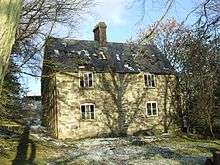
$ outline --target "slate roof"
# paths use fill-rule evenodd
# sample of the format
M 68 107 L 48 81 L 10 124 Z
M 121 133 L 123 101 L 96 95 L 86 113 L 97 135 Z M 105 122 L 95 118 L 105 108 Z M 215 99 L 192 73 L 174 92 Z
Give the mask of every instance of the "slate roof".
M 54 65 L 55 70 L 61 71 L 72 72 L 77 72 L 80 66 L 84 66 L 86 70 L 90 70 L 98 72 L 104 72 L 108 71 L 109 67 L 118 73 L 131 73 L 148 72 L 158 74 L 173 74 L 174 71 L 170 65 L 168 60 L 164 57 L 156 47 L 152 45 L 148 45 L 142 46 L 144 52 L 144 57 L 136 54 L 141 53 L 141 51 L 138 51 L 137 46 L 129 44 L 123 43 L 108 42 L 106 48 L 100 48 L 97 41 L 81 40 L 64 39 L 54 38 L 50 38 L 46 44 L 44 58 L 44 66 L 48 61 Z

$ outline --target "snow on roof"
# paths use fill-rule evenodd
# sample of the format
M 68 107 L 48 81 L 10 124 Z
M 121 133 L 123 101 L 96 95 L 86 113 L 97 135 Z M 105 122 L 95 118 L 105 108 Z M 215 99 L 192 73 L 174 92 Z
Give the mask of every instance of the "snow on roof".
M 119 54 L 116 54 L 116 58 L 119 62 L 121 60 Z
M 103 51 L 100 51 L 99 54 L 100 54 L 102 59 L 106 59 L 106 58 Z
M 51 38 L 47 46 L 45 51 L 47 52 L 44 57 L 45 60 L 49 59 L 54 63 L 56 63 L 56 70 L 70 71 L 77 71 L 79 65 L 86 65 L 88 70 L 92 70 L 95 69 L 95 71 L 102 72 L 108 71 L 107 65 L 112 65 L 115 72 L 126 73 L 134 73 L 138 72 L 136 64 L 130 56 L 138 56 L 138 46 L 131 50 L 129 48 L 129 44 L 124 43 L 120 43 L 108 42 L 106 48 L 100 48 L 98 43 L 96 41 L 80 40 L 65 39 Z M 170 66 L 169 62 L 160 52 L 154 45 L 147 45 L 143 48 L 150 51 L 154 56 L 150 56 L 144 59 L 142 58 L 135 58 L 142 71 L 149 71 L 155 73 L 174 73 L 174 70 Z M 156 63 L 152 63 L 151 61 L 161 61 Z M 102 60 L 107 58 L 105 57 L 109 57 L 108 60 Z M 163 69 L 163 67 L 169 68 L 171 69 Z M 50 63 L 47 64 L 50 65 Z
M 54 52 L 56 55 L 59 55 L 59 50 L 55 49 Z
M 125 64 L 124 67 L 128 68 L 128 69 L 133 71 L 136 70 L 127 64 Z
M 86 67 L 84 66 L 79 66 L 78 68 L 80 69 L 84 69 Z
M 91 58 L 89 52 L 86 50 L 81 50 L 81 54 L 89 58 L 90 60 Z

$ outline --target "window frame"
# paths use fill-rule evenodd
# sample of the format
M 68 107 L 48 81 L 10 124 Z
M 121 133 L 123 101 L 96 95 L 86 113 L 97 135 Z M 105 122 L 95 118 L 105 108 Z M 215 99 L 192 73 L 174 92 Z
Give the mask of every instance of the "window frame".
M 93 72 L 86 71 L 82 71 L 80 72 L 79 73 L 79 87 L 82 88 L 93 88 L 94 86 L 94 77 Z M 92 81 L 91 82 L 93 83 L 91 84 L 93 85 L 89 86 L 90 79 L 89 78 L 89 74 L 93 75 L 92 76 L 92 79 L 91 77 Z M 85 85 L 86 83 L 84 75 L 87 75 L 87 82 L 88 86 Z M 81 86 L 81 77 L 83 80 L 83 86 Z
M 96 116 L 96 114 L 95 110 L 96 112 L 95 108 L 95 104 L 93 103 L 84 103 L 80 104 L 80 120 L 84 120 L 83 121 L 87 120 L 95 120 Z M 90 111 L 89 112 L 90 116 L 89 114 L 90 118 L 88 119 L 87 116 L 87 112 L 85 108 L 85 119 L 82 118 L 82 106 L 86 106 L 84 107 L 89 106 L 90 106 L 93 105 L 94 114 L 94 118 L 92 119 L 91 116 L 91 107 L 89 107 Z
M 154 117 L 159 116 L 158 107 L 157 101 L 147 101 L 145 107 L 146 107 L 146 111 L 144 112 L 146 112 L 146 116 L 149 117 Z M 156 112 L 155 116 L 153 113 L 153 109 L 152 106 L 153 108 L 152 104 L 156 103 L 154 104 L 156 104 Z M 149 116 L 148 111 L 148 104 L 151 104 L 151 114 Z
M 151 73 L 146 73 L 144 74 L 144 86 L 145 88 L 156 88 L 156 86 L 157 84 L 156 84 L 156 75 Z M 148 79 L 148 76 L 153 76 L 154 86 L 152 86 L 152 81 L 151 81 L 151 85 L 149 85 L 149 79 Z M 145 76 L 146 76 L 146 81 L 145 81 Z M 146 82 L 147 81 L 147 82 Z

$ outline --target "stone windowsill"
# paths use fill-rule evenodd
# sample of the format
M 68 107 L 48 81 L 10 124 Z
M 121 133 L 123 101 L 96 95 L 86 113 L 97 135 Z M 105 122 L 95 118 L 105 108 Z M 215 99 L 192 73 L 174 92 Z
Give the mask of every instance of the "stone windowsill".
M 144 89 L 156 89 L 156 87 L 152 87 L 144 86 Z
M 97 120 L 95 119 L 81 119 L 78 121 L 83 122 L 97 122 Z
M 95 87 L 79 87 L 80 90 L 91 90 L 95 89 Z

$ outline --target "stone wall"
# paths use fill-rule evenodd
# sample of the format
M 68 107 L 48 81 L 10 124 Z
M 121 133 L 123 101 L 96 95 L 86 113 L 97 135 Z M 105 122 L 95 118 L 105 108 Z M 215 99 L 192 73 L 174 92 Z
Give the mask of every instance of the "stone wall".
M 121 100 L 124 111 L 126 111 L 124 119 L 125 118 L 129 124 L 128 133 L 131 134 L 141 129 L 162 129 L 166 108 L 167 112 L 172 111 L 170 104 L 170 97 L 171 95 L 169 86 L 166 91 L 166 79 L 173 83 L 173 76 L 163 75 L 156 75 L 156 88 L 146 88 L 144 85 L 144 73 L 124 75 L 105 73 L 93 73 L 94 77 L 94 87 L 85 89 L 79 87 L 79 73 L 56 73 L 56 78 L 57 100 L 56 99 L 57 109 L 58 138 L 62 139 L 67 138 L 77 139 L 89 137 L 100 136 L 107 133 L 111 133 L 116 127 L 118 120 L 117 106 L 113 95 L 120 96 Z M 81 120 L 80 103 L 95 103 L 95 120 Z M 158 116 L 148 117 L 146 115 L 146 101 L 157 101 L 158 111 Z M 118 89 L 122 91 L 123 94 L 117 93 Z M 117 85 L 114 84 L 116 81 Z

